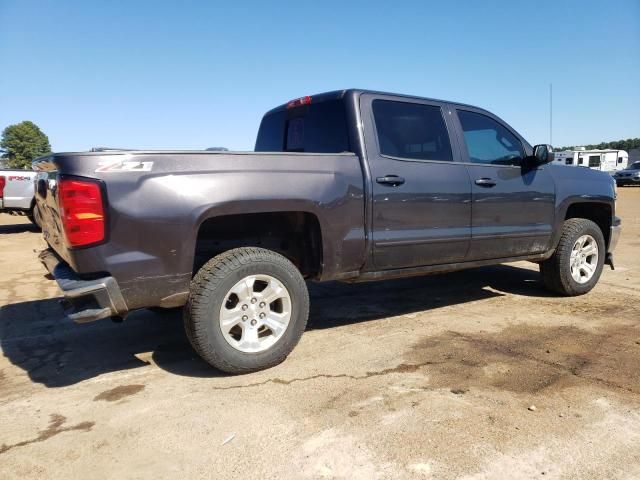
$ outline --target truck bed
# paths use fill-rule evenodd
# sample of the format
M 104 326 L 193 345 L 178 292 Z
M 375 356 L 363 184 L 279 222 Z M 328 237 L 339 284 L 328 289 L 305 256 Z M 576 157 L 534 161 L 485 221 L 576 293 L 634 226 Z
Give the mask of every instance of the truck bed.
M 320 276 L 330 280 L 335 273 L 358 269 L 364 259 L 364 218 L 363 179 L 358 157 L 352 153 L 326 154 L 301 153 L 177 151 L 122 151 L 58 153 L 38 160 L 33 166 L 38 172 L 36 198 L 41 216 L 44 237 L 59 260 L 68 265 L 81 279 L 110 277 L 115 278 L 128 309 L 153 306 L 177 306 L 185 302 L 194 268 L 195 250 L 201 225 L 211 216 L 230 216 L 240 213 L 276 212 L 294 209 L 317 217 L 324 238 L 331 239 L 322 245 L 323 268 Z M 75 249 L 67 244 L 60 215 L 57 183 L 63 178 L 90 179 L 99 183 L 105 196 L 106 236 L 102 243 Z

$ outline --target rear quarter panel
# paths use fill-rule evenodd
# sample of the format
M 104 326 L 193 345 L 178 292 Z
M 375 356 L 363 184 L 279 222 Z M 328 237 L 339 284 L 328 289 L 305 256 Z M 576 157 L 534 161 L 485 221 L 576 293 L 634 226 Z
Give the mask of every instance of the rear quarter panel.
M 345 271 L 357 270 L 364 261 L 364 212 L 363 179 L 358 157 L 352 154 L 316 154 L 181 152 L 137 152 L 118 155 L 60 157 L 55 161 L 63 174 L 97 178 L 104 182 L 109 209 L 108 241 L 102 245 L 68 252 L 65 258 L 78 273 L 107 272 L 117 279 L 129 308 L 151 306 L 160 299 L 188 291 L 192 271 L 198 228 L 206 219 L 228 214 L 292 211 L 307 212 L 316 215 L 322 231 L 323 247 L 322 279 L 330 279 Z M 105 165 L 124 161 L 133 164 L 147 162 L 148 171 L 105 169 Z

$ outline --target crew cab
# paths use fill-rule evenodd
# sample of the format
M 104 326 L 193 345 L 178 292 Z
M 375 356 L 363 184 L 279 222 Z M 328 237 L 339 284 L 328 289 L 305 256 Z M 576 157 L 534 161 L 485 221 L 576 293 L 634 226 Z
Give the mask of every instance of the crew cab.
M 532 146 L 501 118 L 481 108 L 453 102 L 363 90 L 344 90 L 297 98 L 264 114 L 253 152 L 201 151 L 113 151 L 58 153 L 36 160 L 36 198 L 45 239 L 51 247 L 40 254 L 43 262 L 52 273 L 70 304 L 69 316 L 78 322 L 125 316 L 133 310 L 152 307 L 183 307 L 185 328 L 193 348 L 210 364 L 229 373 L 241 373 L 269 367 L 283 361 L 304 332 L 310 305 L 305 281 L 366 281 L 437 273 L 520 260 L 538 262 L 544 286 L 562 295 L 581 295 L 593 289 L 606 262 L 613 267 L 613 252 L 620 234 L 620 221 L 615 214 L 616 187 L 610 175 L 587 169 L 571 169 L 552 165 L 553 151 L 549 145 Z
M 32 223 L 36 224 L 35 212 L 34 181 L 36 176 L 36 172 L 28 170 L 8 170 L 0 170 L 0 213 L 4 213 L 26 215 Z

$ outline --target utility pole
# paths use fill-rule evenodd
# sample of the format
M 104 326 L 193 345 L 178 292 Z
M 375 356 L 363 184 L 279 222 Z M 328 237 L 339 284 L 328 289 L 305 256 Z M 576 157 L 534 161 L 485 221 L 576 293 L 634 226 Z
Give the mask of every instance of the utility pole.
M 549 133 L 550 137 L 549 141 L 552 146 L 553 144 L 552 129 L 553 125 L 552 121 L 553 115 L 553 96 L 552 83 L 550 83 L 549 88 L 549 106 L 550 110 L 549 125 Z

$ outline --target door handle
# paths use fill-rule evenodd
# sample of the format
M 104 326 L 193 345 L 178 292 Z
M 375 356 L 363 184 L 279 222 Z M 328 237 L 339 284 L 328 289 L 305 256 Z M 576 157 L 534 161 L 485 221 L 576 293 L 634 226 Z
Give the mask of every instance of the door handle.
M 385 176 L 376 178 L 376 182 L 380 184 L 392 186 L 397 186 L 401 185 L 405 183 L 405 179 L 396 175 L 387 175 Z
M 481 178 L 476 180 L 475 179 L 475 184 L 482 187 L 489 188 L 496 186 L 496 182 L 490 178 Z

